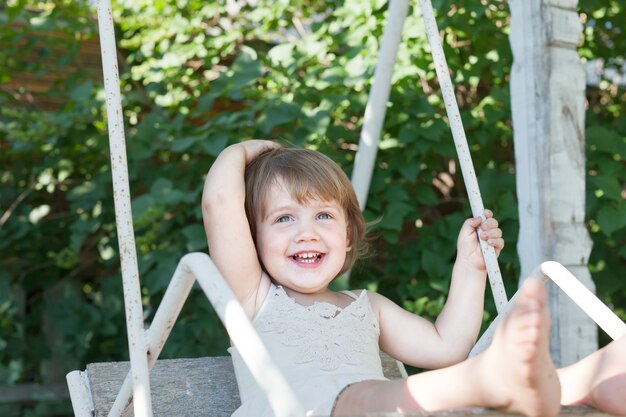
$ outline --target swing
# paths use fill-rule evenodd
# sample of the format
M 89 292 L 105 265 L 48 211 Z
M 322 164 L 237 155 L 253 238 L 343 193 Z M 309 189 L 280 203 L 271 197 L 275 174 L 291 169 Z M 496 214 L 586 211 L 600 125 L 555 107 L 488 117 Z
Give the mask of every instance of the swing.
M 232 292 L 206 254 L 196 253 L 185 255 L 179 263 L 149 329 L 144 328 L 132 222 L 121 104 L 110 0 L 99 0 L 97 5 L 105 84 L 116 217 L 129 344 L 130 362 L 90 364 L 84 372 L 73 371 L 66 375 L 75 416 L 80 417 L 107 415 L 113 417 L 128 415 L 132 397 L 134 417 L 152 416 L 153 404 L 162 416 L 230 415 L 238 405 L 238 395 L 230 357 L 189 359 L 156 360 L 196 279 L 209 299 L 255 379 L 267 391 L 269 401 L 278 417 L 303 417 L 302 408 L 270 356 Z M 408 6 L 408 0 L 397 0 L 390 3 L 388 21 L 384 31 L 380 54 L 367 107 L 352 179 L 362 209 L 365 203 L 390 88 L 391 72 Z M 477 217 L 484 211 L 459 113 L 429 0 L 419 0 L 432 52 L 473 213 Z M 537 274 L 553 280 L 604 330 L 614 339 L 626 334 L 626 325 L 561 265 L 555 262 L 547 262 L 538 267 Z M 489 278 L 499 315 L 479 341 L 471 354 L 476 354 L 487 346 L 498 319 L 507 312 L 511 303 L 507 301 L 494 250 L 481 241 Z M 397 378 L 407 375 L 391 358 L 383 357 L 386 377 Z M 604 414 L 584 409 L 582 413 Z M 460 413 L 477 414 L 471 410 Z M 151 381 L 154 389 L 151 396 Z

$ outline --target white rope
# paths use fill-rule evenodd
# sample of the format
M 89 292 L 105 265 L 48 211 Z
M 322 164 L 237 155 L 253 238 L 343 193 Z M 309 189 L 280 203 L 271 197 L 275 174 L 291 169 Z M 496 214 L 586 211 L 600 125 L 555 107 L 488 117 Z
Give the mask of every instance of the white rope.
M 147 344 L 144 329 L 143 314 L 132 217 L 124 132 L 124 124 L 122 111 L 118 69 L 114 30 L 110 0 L 98 0 L 97 6 L 106 102 L 110 152 L 116 220 L 126 316 L 128 341 L 133 383 L 134 401 L 134 417 L 152 417 L 152 411 L 147 353 Z
M 435 67 L 453 136 L 473 216 L 483 216 L 484 208 L 460 114 L 444 53 L 441 44 L 431 2 L 430 0 L 420 0 L 423 18 Z M 487 270 L 493 296 L 498 313 L 502 312 L 507 303 L 507 299 L 495 250 L 484 241 L 479 239 Z

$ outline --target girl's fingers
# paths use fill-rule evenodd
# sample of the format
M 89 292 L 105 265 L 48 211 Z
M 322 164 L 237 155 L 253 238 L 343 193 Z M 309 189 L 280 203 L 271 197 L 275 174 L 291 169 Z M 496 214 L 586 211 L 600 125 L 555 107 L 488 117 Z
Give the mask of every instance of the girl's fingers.
M 281 145 L 275 142 L 269 140 L 254 139 L 246 141 L 239 143 L 244 149 L 246 153 L 246 162 L 248 163 L 255 159 L 255 158 L 263 153 L 273 149 L 281 148 Z
M 489 239 L 485 242 L 489 245 L 493 247 L 497 250 L 495 251 L 501 250 L 504 246 L 504 239 L 500 238 L 496 238 L 494 239 Z
M 481 225 L 481 229 L 484 230 L 494 229 L 498 227 L 499 225 L 498 221 L 494 218 L 493 217 L 485 220 Z
M 484 231 L 481 232 L 480 235 L 483 240 L 498 238 L 501 238 L 503 235 L 502 230 L 498 228 L 494 228 L 496 229 L 491 229 Z

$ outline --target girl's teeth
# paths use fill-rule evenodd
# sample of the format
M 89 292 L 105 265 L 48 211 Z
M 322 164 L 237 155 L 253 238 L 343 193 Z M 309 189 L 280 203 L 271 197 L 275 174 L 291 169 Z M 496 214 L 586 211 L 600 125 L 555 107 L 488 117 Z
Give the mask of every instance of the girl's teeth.
M 318 253 L 302 253 L 304 254 L 293 255 L 294 260 L 298 260 L 302 262 L 308 263 L 312 263 L 319 259 L 321 255 Z

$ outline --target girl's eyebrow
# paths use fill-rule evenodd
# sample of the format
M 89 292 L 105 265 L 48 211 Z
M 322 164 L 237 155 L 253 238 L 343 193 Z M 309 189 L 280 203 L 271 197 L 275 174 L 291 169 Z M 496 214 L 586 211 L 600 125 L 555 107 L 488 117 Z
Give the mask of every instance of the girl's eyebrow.
M 317 208 L 324 209 L 335 209 L 339 210 L 343 208 L 341 206 L 338 202 L 334 201 L 320 201 L 317 203 L 313 205 Z
M 324 205 L 322 206 L 317 207 L 317 210 L 324 211 L 340 211 L 343 209 L 337 205 Z
M 271 210 L 269 210 L 267 211 L 264 219 L 270 218 L 271 217 L 276 214 L 282 212 L 289 211 L 293 208 L 292 207 L 291 205 L 284 205 Z

